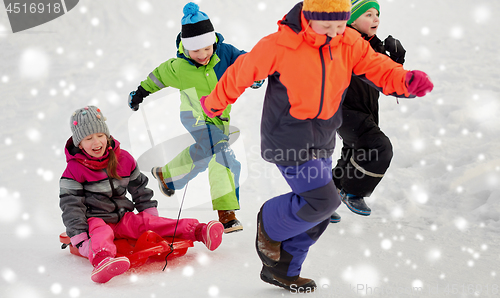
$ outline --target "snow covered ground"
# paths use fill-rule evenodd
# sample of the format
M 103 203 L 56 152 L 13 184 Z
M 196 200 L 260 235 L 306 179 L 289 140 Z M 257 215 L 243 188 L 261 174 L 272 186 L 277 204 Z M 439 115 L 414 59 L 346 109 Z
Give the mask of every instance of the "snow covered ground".
M 98 105 L 107 117 L 111 132 L 137 159 L 149 142 L 140 123 L 141 112 L 134 113 L 126 106 L 126 97 L 152 69 L 175 54 L 175 37 L 179 31 L 184 1 L 138 0 L 82 1 L 67 14 L 41 26 L 13 34 L 5 10 L 0 11 L 0 88 L 1 92 L 0 167 L 0 298 L 29 297 L 289 297 L 295 295 L 259 280 L 260 262 L 254 250 L 255 216 L 263 201 L 290 190 L 274 166 L 261 160 L 259 153 L 259 125 L 264 89 L 246 91 L 233 108 L 233 125 L 242 130 L 236 155 L 245 165 L 241 189 L 241 210 L 238 214 L 246 229 L 241 233 L 226 235 L 220 248 L 211 253 L 199 242 L 183 257 L 170 262 L 164 273 L 162 262 L 152 262 L 101 285 L 90 281 L 91 266 L 87 261 L 59 248 L 58 235 L 65 230 L 60 217 L 58 180 L 65 167 L 63 147 L 70 134 L 68 118 L 75 109 L 90 104 Z M 331 225 L 310 252 L 301 274 L 316 280 L 320 287 L 313 297 L 500 297 L 500 188 L 499 73 L 500 53 L 495 18 L 500 10 L 500 2 L 491 0 L 466 1 L 462 0 L 380 0 L 381 10 L 380 38 L 390 34 L 401 40 L 407 51 L 405 68 L 427 71 L 436 87 L 427 97 L 397 102 L 393 97 L 381 98 L 381 127 L 392 140 L 395 156 L 387 175 L 368 201 L 374 212 L 367 218 L 354 215 L 344 205 L 338 209 L 343 221 Z M 276 30 L 276 22 L 294 5 L 295 1 L 206 0 L 197 2 L 228 42 L 248 51 L 259 39 Z M 205 174 L 192 181 L 187 189 L 182 217 L 194 217 L 206 222 L 217 217 L 210 207 Z M 169 107 L 162 120 L 150 120 L 151 129 L 175 133 L 179 125 L 177 91 L 165 90 L 147 98 L 147 103 L 158 102 Z M 155 190 L 161 216 L 176 217 L 184 190 L 178 191 L 174 198 L 162 197 L 154 181 L 149 185 Z

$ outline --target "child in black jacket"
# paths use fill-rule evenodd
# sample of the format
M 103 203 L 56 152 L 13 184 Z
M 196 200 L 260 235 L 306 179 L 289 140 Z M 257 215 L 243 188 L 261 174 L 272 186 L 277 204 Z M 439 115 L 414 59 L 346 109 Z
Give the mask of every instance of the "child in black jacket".
M 371 210 L 364 201 L 364 197 L 369 197 L 383 177 L 390 164 L 393 155 L 391 141 L 381 130 L 379 126 L 379 91 L 353 75 L 342 106 L 343 112 L 343 123 L 338 132 L 343 141 L 341 156 L 332 172 L 335 184 L 339 190 L 343 201 L 351 211 L 357 214 L 366 216 L 370 215 Z M 377 1 L 369 0 L 352 0 L 351 17 L 347 24 L 361 33 L 364 39 L 368 41 L 373 49 L 377 52 L 386 54 L 396 62 L 402 64 L 404 63 L 405 51 L 400 42 L 389 35 L 383 43 L 376 35 L 379 24 L 380 7 Z M 335 211 L 331 218 L 331 222 L 340 222 L 340 217 Z

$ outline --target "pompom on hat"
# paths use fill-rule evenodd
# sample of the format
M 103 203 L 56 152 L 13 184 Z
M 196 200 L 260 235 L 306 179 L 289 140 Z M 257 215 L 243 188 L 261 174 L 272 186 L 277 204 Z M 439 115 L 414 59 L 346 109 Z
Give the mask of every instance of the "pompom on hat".
M 351 16 L 347 23 L 347 24 L 351 24 L 363 14 L 368 10 L 371 8 L 375 8 L 380 14 L 380 8 L 379 3 L 375 0 L 353 0 L 351 1 L 352 7 L 351 12 Z
M 351 13 L 351 0 L 303 0 L 303 11 L 304 17 L 308 20 L 333 21 L 345 21 L 349 20 Z
M 86 137 L 95 133 L 104 133 L 109 139 L 110 135 L 109 130 L 107 124 L 105 123 L 106 119 L 102 113 L 100 109 L 94 106 L 86 106 L 88 107 L 81 108 L 75 111 L 70 118 L 70 125 L 72 133 L 73 145 L 78 146 L 82 140 Z
M 216 42 L 216 37 L 214 28 L 209 18 L 205 13 L 200 11 L 198 5 L 192 2 L 189 2 L 184 6 L 183 11 L 184 15 L 181 21 L 182 28 L 181 31 L 181 38 L 183 46 L 186 50 L 197 50 L 211 45 Z

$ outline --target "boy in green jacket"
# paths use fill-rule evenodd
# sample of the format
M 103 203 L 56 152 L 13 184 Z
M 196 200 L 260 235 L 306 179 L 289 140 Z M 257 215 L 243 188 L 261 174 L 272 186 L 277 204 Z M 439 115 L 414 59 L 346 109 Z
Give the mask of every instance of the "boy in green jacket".
M 199 103 L 199 98 L 211 92 L 228 67 L 234 63 L 237 58 L 246 52 L 240 50 L 229 44 L 223 43 L 223 38 L 221 34 L 215 32 L 212 24 L 206 14 L 200 11 L 197 4 L 190 2 L 183 8 L 182 28 L 181 32 L 177 37 L 177 58 L 172 58 L 163 63 L 151 72 L 146 80 L 142 81 L 137 90 L 130 93 L 129 100 L 130 109 L 137 111 L 145 96 L 167 87 L 178 88 L 181 92 L 181 121 L 195 140 L 194 144 L 184 150 L 164 167 L 153 167 L 152 172 L 153 176 L 157 179 L 160 189 L 164 195 L 171 196 L 176 189 L 181 189 L 198 174 L 208 169 L 213 209 L 218 211 L 219 221 L 223 223 L 225 234 L 243 230 L 242 225 L 235 215 L 235 210 L 239 210 L 239 184 L 240 166 L 228 144 L 230 112 L 231 107 L 226 108 L 220 117 L 211 119 L 206 116 Z M 253 87 L 259 87 L 263 83 L 258 81 Z

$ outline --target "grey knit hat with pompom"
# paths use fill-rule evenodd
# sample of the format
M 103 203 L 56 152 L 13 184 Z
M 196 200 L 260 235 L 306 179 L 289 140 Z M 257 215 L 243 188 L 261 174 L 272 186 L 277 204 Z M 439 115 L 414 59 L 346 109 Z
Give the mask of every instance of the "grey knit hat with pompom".
M 104 133 L 109 139 L 110 135 L 108 127 L 105 122 L 107 117 L 104 117 L 100 109 L 94 106 L 86 106 L 75 111 L 72 115 L 70 119 L 70 125 L 72 133 L 73 144 L 77 147 L 85 137 L 95 133 Z

